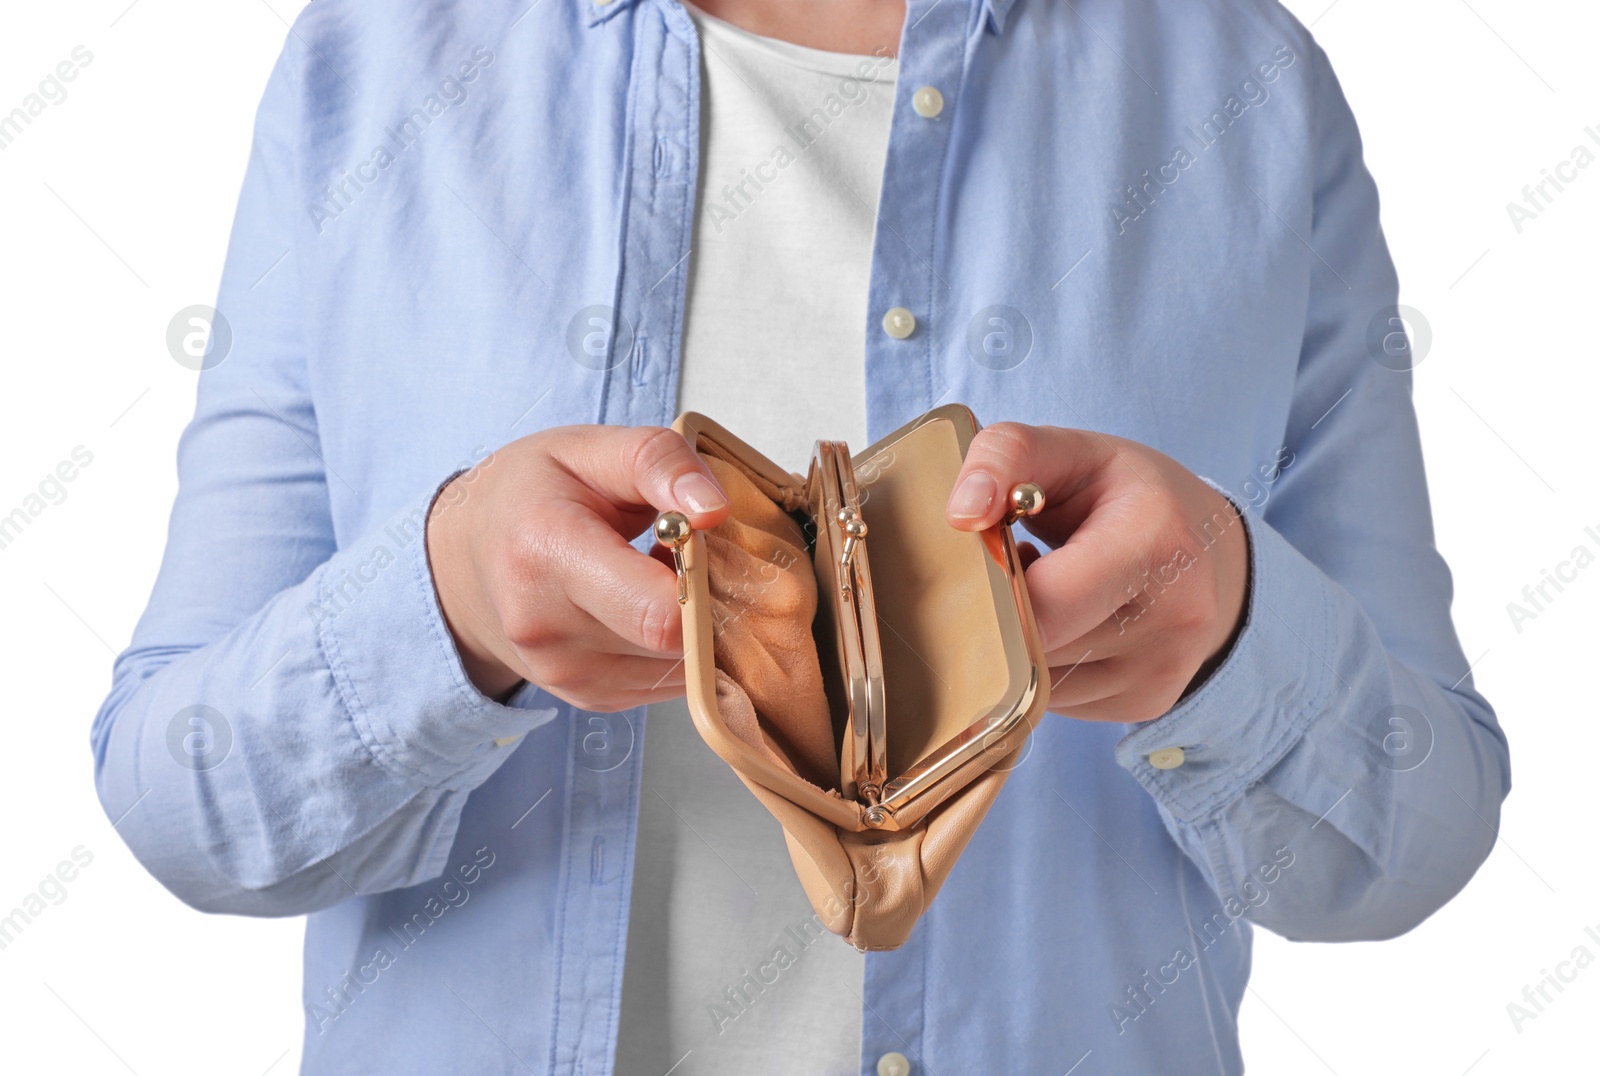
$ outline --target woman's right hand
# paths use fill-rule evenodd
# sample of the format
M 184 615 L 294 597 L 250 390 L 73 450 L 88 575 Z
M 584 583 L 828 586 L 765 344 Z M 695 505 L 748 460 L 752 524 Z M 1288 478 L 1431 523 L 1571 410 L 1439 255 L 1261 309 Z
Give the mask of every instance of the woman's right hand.
M 668 428 L 585 425 L 548 429 L 508 444 L 447 484 L 435 501 L 427 525 L 427 547 L 436 593 L 470 680 L 488 697 L 504 700 L 524 679 L 585 710 L 610 712 L 676 697 L 683 692 L 681 613 L 671 561 L 638 552 L 629 543 L 667 509 L 684 512 L 697 530 L 714 526 L 727 516 L 727 497 L 682 437 Z

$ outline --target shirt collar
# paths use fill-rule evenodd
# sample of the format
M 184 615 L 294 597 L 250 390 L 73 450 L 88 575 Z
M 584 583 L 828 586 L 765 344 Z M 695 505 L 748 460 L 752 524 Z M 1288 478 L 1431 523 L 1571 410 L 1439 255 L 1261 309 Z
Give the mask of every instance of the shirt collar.
M 998 35 L 1004 32 L 1007 17 L 1016 0 L 983 0 L 983 7 L 988 25 L 992 32 Z
M 605 21 L 614 15 L 641 0 L 571 0 L 578 6 L 587 24 L 593 26 Z M 980 0 L 987 27 L 997 35 L 1004 32 L 1007 17 L 1016 0 Z M 664 0 L 670 4 L 675 0 Z M 935 2 L 946 2 L 946 0 L 935 0 Z

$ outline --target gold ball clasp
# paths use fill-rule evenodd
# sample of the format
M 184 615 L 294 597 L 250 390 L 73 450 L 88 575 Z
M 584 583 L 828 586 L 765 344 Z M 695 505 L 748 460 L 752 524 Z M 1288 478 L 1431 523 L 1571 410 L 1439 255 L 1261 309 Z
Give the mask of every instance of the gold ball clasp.
M 657 541 L 663 545 L 676 548 L 688 540 L 693 530 L 686 515 L 677 511 L 668 511 L 661 514 L 657 519 L 654 526 L 654 534 Z
M 1032 517 L 1042 511 L 1045 505 L 1045 495 L 1041 486 L 1030 481 L 1018 483 L 1011 489 L 1009 498 L 1011 507 L 1009 516 L 1012 520 L 1025 517 Z

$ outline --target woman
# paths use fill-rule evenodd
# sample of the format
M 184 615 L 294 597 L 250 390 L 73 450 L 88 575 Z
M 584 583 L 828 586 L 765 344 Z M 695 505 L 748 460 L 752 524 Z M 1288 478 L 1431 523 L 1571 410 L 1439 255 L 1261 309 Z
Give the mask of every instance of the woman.
M 1324 54 L 1275 4 L 1118 0 L 707 0 L 559 0 L 401 5 L 322 0 L 301 15 L 265 94 L 219 303 L 234 343 L 202 376 L 164 567 L 95 729 L 99 789 L 122 834 L 157 879 L 203 911 L 307 915 L 305 1072 L 1241 1072 L 1237 1027 L 1254 923 L 1303 940 L 1377 939 L 1404 933 L 1456 894 L 1489 852 L 1509 776 L 1504 736 L 1471 681 L 1449 620 L 1450 578 L 1433 542 L 1393 274 L 1356 129 Z M 789 467 L 816 436 L 860 444 L 943 401 L 964 401 L 987 423 L 950 501 L 951 525 L 976 530 L 1000 519 L 999 490 L 1031 478 L 1050 496 L 1027 582 L 1051 658 L 1053 712 L 907 946 L 865 957 L 814 930 L 775 825 L 687 729 L 673 573 L 643 552 L 655 512 L 676 508 L 704 527 L 726 514 L 725 496 L 667 424 L 679 408 L 708 412 Z M 199 707 L 225 734 L 197 752 L 172 749 Z

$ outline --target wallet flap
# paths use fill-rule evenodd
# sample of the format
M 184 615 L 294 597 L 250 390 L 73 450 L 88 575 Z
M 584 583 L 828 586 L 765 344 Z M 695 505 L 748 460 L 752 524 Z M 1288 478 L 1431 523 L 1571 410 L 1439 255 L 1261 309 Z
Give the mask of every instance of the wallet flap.
M 683 558 L 684 606 L 685 689 L 691 717 L 699 734 L 713 751 L 740 774 L 840 828 L 853 831 L 865 828 L 862 806 L 825 791 L 738 736 L 729 725 L 718 699 L 713 624 L 715 619 L 709 579 L 707 542 L 704 532 L 693 531 L 678 550 Z M 703 415 L 686 411 L 672 426 L 696 449 L 734 463 L 776 501 L 798 507 L 803 503 L 803 482 Z
M 1021 740 L 1009 734 L 1021 725 L 1024 736 L 1043 713 L 1041 692 L 1045 663 L 1009 527 L 970 532 L 953 529 L 945 515 L 945 496 L 929 496 L 929 490 L 951 491 L 978 426 L 969 408 L 949 404 L 925 414 L 871 446 L 855 458 L 863 512 L 877 549 L 895 551 L 873 563 L 873 582 L 889 696 L 888 781 L 882 800 L 907 825 L 931 806 L 920 803 L 907 814 L 902 810 L 944 779 L 1007 753 Z

